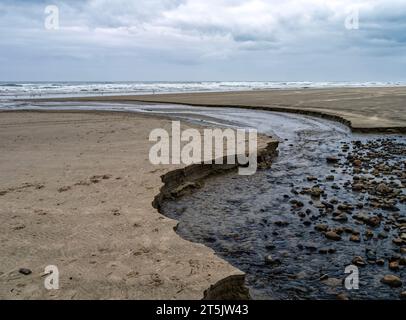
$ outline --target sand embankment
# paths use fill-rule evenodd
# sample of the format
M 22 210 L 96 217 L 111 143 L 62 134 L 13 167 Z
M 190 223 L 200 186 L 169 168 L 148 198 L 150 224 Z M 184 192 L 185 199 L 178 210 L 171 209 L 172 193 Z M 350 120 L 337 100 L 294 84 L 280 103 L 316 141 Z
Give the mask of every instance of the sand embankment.
M 254 108 L 267 110 L 299 113 L 325 117 L 345 123 L 355 131 L 368 132 L 406 132 L 406 87 L 385 87 L 383 88 L 357 88 L 276 90 L 237 92 L 172 94 L 121 96 L 102 97 L 70 98 L 61 100 L 92 101 L 109 101 L 132 102 L 142 101 L 147 102 L 172 103 L 206 106 L 220 106 Z
M 216 286 L 205 293 L 211 298 L 221 297 L 240 298 L 246 295 L 243 273 L 219 258 L 208 247 L 183 240 L 174 231 L 177 222 L 162 216 L 155 208 L 163 195 L 191 181 L 201 179 L 212 171 L 197 165 L 185 169 L 181 166 L 155 166 L 150 163 L 148 155 L 152 143 L 148 141 L 150 131 L 156 128 L 170 129 L 171 123 L 168 119 L 121 113 L 85 112 L 0 112 L 0 119 L 0 294 L 0 299 L 202 299 L 206 289 Z M 47 265 L 57 265 L 60 273 L 60 290 L 48 291 L 44 288 L 44 270 Z M 263 152 L 272 153 L 276 147 L 276 141 L 263 138 L 258 146 Z M 28 269 L 33 273 L 25 275 L 18 271 L 22 268 Z M 164 174 L 168 183 L 164 185 L 161 178 Z

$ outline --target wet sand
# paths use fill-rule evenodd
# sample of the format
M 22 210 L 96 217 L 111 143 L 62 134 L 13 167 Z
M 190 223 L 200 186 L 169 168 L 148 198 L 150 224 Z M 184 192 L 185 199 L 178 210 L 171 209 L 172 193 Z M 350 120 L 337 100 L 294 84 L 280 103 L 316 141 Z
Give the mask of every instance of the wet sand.
M 0 117 L 0 233 L 0 299 L 202 299 L 206 289 L 224 279 L 229 279 L 209 294 L 221 294 L 222 286 L 240 298 L 245 294 L 238 291 L 243 281 L 243 273 L 215 255 L 213 251 L 205 246 L 184 240 L 173 231 L 177 222 L 161 215 L 151 204 L 163 186 L 161 176 L 182 166 L 154 166 L 149 162 L 148 155 L 151 144 L 147 138 L 153 128 L 164 128 L 170 131 L 170 120 L 137 115 L 96 112 L 1 112 Z M 57 265 L 60 273 L 60 290 L 48 291 L 44 288 L 44 270 L 47 265 Z
M 314 115 L 327 115 L 333 119 L 340 120 L 350 126 L 356 131 L 385 131 L 406 132 L 406 87 L 384 87 L 382 88 L 357 88 L 278 90 L 235 92 L 213 93 L 198 93 L 145 95 L 75 98 L 74 101 L 100 101 L 133 102 L 137 101 L 174 103 L 209 106 L 234 106 L 256 108 L 278 111 L 296 112 Z M 59 100 L 73 100 L 69 98 Z

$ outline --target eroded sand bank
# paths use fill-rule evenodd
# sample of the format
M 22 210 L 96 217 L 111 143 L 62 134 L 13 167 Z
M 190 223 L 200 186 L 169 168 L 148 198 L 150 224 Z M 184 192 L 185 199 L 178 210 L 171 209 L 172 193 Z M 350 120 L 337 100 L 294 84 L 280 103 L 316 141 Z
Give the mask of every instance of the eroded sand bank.
M 15 299 L 37 298 L 74 299 L 202 299 L 208 287 L 221 283 L 216 289 L 206 292 L 211 297 L 233 291 L 235 297 L 244 296 L 243 273 L 216 256 L 212 250 L 204 246 L 183 240 L 172 230 L 178 223 L 159 214 L 151 205 L 163 186 L 161 176 L 182 166 L 153 166 L 148 159 L 150 144 L 148 137 L 151 129 L 164 128 L 170 132 L 170 120 L 128 114 L 69 112 L 1 112 L 0 117 L 0 243 L 0 299 Z M 47 265 L 56 265 L 60 272 L 60 290 L 48 291 L 44 288 L 44 270 Z M 262 139 L 258 146 L 262 149 L 274 140 Z M 33 272 L 27 276 L 18 271 L 23 267 Z M 199 170 L 194 170 L 194 178 L 202 176 Z

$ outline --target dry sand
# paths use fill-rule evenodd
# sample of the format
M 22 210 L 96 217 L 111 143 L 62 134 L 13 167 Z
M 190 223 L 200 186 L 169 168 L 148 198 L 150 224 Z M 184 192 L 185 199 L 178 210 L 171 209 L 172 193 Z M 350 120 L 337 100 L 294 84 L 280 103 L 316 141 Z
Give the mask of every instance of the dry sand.
M 177 222 L 160 215 L 152 205 L 155 196 L 159 194 L 162 186 L 161 175 L 181 166 L 153 166 L 147 157 L 152 144 L 148 140 L 149 132 L 156 127 L 170 130 L 170 121 L 166 119 L 114 113 L 56 112 L 0 112 L 0 299 L 202 299 L 206 289 L 223 279 L 228 279 L 209 294 L 222 294 L 220 290 L 235 290 L 235 297 L 242 293 L 243 273 L 219 258 L 209 248 L 183 240 L 174 231 Z M 60 290 L 51 291 L 45 290 L 43 273 L 46 265 L 56 265 L 60 272 Z M 28 268 L 33 273 L 25 276 L 19 272 L 19 268 Z
M 180 103 L 194 105 L 221 106 L 234 106 L 255 107 L 265 109 L 319 114 L 323 114 L 341 118 L 347 121 L 354 129 L 381 131 L 392 128 L 402 129 L 394 131 L 406 132 L 406 87 L 386 87 L 384 88 L 355 88 L 321 89 L 279 90 L 239 92 L 210 93 L 169 94 L 157 95 L 102 97 L 90 97 L 74 100 L 101 101 L 140 101 L 157 102 Z

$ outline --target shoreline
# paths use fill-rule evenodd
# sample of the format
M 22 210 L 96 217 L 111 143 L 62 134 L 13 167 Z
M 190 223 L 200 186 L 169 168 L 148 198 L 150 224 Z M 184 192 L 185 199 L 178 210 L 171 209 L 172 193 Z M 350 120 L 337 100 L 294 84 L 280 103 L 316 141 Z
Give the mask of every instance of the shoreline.
M 293 113 L 318 117 L 340 122 L 350 127 L 353 132 L 364 133 L 406 133 L 406 106 L 404 102 L 406 98 L 406 87 L 372 87 L 362 88 L 284 89 L 264 90 L 214 92 L 157 94 L 153 95 L 129 95 L 39 99 L 31 99 L 23 101 L 42 102 L 99 102 L 122 103 L 140 103 L 173 104 L 210 107 L 226 107 Z

